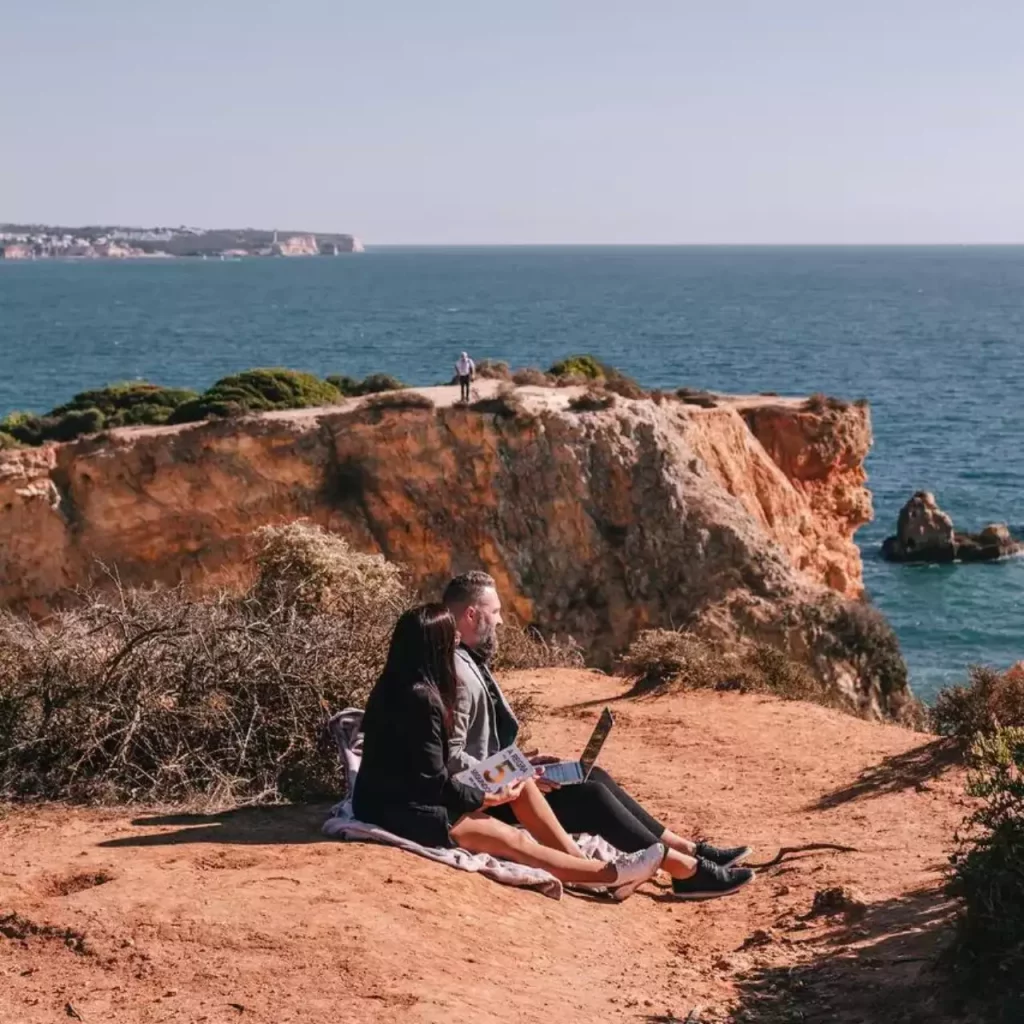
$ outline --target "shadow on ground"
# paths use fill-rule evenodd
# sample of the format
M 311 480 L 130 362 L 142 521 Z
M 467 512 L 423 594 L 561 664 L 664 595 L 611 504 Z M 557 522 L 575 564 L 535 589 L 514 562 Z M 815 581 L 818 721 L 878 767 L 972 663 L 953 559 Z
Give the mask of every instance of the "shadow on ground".
M 132 819 L 132 826 L 150 828 L 174 826 L 176 830 L 137 834 L 105 841 L 97 844 L 104 848 L 144 847 L 202 843 L 213 843 L 235 845 L 261 845 L 304 844 L 333 841 L 321 833 L 320 829 L 328 815 L 330 804 L 238 808 L 211 814 L 196 814 L 180 813 L 148 815 Z
M 888 757 L 878 764 L 865 770 L 855 782 L 821 797 L 810 809 L 815 810 L 827 810 L 849 802 L 900 792 L 912 787 L 923 788 L 928 781 L 935 779 L 960 762 L 960 751 L 955 741 L 940 737 L 903 753 Z
M 987 1017 L 975 1015 L 956 1000 L 946 972 L 940 965 L 940 956 L 950 941 L 955 905 L 938 890 L 925 890 L 873 906 L 862 920 L 844 927 L 803 948 L 804 961 L 783 966 L 766 966 L 754 969 L 740 982 L 740 997 L 732 1019 L 749 1024 L 949 1024 L 979 1024 Z

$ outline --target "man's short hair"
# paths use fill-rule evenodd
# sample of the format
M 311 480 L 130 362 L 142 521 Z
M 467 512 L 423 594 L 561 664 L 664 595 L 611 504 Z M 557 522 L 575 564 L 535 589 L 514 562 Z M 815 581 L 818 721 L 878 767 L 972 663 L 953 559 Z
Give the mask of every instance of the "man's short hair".
M 450 580 L 445 589 L 442 600 L 449 609 L 460 610 L 477 604 L 485 591 L 489 589 L 496 589 L 495 579 L 484 571 L 474 570 L 456 576 Z

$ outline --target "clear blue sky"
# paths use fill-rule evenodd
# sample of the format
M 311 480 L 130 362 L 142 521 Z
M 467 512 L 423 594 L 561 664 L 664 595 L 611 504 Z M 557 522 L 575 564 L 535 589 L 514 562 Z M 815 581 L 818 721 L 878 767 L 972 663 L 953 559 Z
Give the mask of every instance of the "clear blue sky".
M 370 243 L 650 242 L 693 243 L 1024 242 L 1024 5 L 1017 0 L 700 0 L 358 0 L 1 0 L 0 220 L 279 227 L 353 231 Z

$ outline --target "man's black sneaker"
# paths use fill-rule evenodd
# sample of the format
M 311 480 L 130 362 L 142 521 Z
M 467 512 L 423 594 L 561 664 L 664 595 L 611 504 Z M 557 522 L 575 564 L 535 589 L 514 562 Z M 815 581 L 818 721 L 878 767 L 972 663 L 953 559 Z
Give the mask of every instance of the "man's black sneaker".
M 696 873 L 688 879 L 673 879 L 672 884 L 673 895 L 679 900 L 706 900 L 733 894 L 754 879 L 755 875 L 754 871 L 748 868 L 724 868 L 702 858 L 698 858 Z
M 695 855 L 721 867 L 731 867 L 739 863 L 750 855 L 754 851 L 748 846 L 740 846 L 729 848 L 718 848 L 706 842 L 697 843 Z

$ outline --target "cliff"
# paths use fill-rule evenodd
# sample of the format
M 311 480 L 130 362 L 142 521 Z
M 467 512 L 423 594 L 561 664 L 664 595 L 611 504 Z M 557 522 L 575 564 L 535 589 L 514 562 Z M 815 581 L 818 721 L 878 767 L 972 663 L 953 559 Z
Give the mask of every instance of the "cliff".
M 862 463 L 871 441 L 868 411 L 856 406 L 813 413 L 797 400 L 733 398 L 706 409 L 672 400 L 618 400 L 612 409 L 578 414 L 567 407 L 576 389 L 520 388 L 513 403 L 497 401 L 490 412 L 452 405 L 456 388 L 427 389 L 436 407 L 382 407 L 360 399 L 327 409 L 295 411 L 184 427 L 127 429 L 96 439 L 0 455 L 0 600 L 36 612 L 52 606 L 66 589 L 87 580 L 101 561 L 128 583 L 239 584 L 240 557 L 255 526 L 305 516 L 410 568 L 416 583 L 434 590 L 452 573 L 479 566 L 493 573 L 514 616 L 552 631 L 572 633 L 604 664 L 643 627 L 684 625 L 716 636 L 751 635 L 771 641 L 810 664 L 824 682 L 871 715 L 900 715 L 909 699 L 903 666 L 890 633 L 852 599 L 862 594 L 861 565 L 852 534 L 872 516 Z M 487 396 L 498 384 L 484 380 L 478 387 Z

